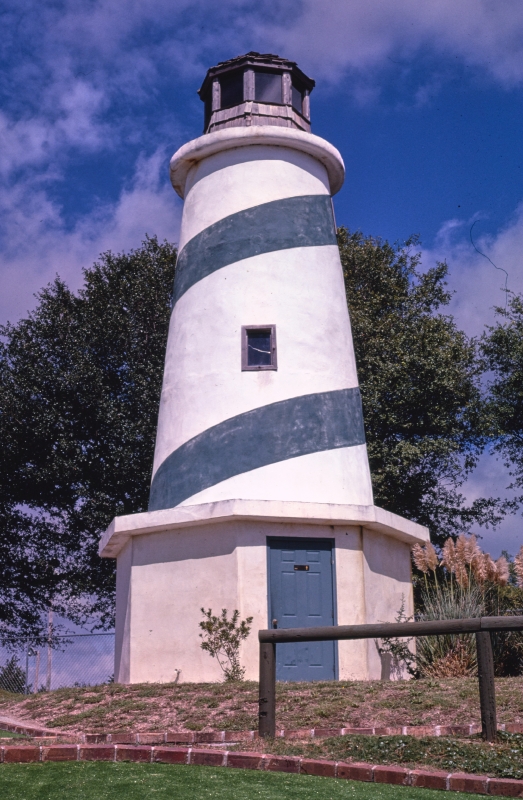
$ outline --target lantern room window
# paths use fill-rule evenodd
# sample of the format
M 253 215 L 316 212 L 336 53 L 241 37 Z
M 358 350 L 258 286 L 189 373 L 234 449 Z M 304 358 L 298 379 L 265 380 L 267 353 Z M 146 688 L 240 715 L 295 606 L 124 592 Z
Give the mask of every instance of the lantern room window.
M 301 114 L 303 113 L 302 109 L 303 101 L 303 94 L 301 90 L 296 87 L 293 82 L 292 87 L 292 107 Z
M 277 370 L 276 335 L 276 325 L 266 325 L 264 326 L 242 326 L 242 371 L 273 370 Z
M 221 101 L 219 106 L 223 109 L 233 107 L 243 103 L 243 69 L 223 75 L 220 79 Z
M 259 102 L 268 103 L 282 104 L 282 79 L 281 74 L 275 73 L 256 71 L 255 76 L 255 100 Z

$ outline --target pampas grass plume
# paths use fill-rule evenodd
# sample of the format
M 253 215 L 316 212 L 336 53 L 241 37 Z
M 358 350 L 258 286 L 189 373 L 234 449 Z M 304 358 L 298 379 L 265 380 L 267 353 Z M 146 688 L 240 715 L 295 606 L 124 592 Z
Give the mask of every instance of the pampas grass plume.
M 434 547 L 430 541 L 425 546 L 426 558 L 426 562 L 429 568 L 433 571 L 435 571 L 439 563 L 438 555 Z
M 448 538 L 445 543 L 442 549 L 442 563 L 449 572 L 454 572 L 456 560 L 456 548 L 454 542 L 451 538 Z
M 412 551 L 412 557 L 415 565 L 417 569 L 424 573 L 428 573 L 429 567 L 427 561 L 425 549 L 418 543 L 413 546 Z
M 518 587 L 523 588 L 523 544 L 514 560 L 514 567 L 516 575 L 517 583 Z
M 507 585 L 509 580 L 510 575 L 509 570 L 509 566 L 507 560 L 503 555 L 497 559 L 496 563 L 497 573 L 497 583 L 501 585 Z

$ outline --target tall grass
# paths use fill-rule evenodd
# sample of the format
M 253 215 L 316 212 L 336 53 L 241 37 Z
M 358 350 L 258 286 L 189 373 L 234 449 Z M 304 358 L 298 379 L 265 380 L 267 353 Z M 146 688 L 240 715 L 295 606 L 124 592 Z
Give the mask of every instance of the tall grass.
M 477 669 L 475 638 L 469 634 L 418 637 L 416 648 L 416 663 L 419 674 L 425 677 L 459 677 L 473 675 Z M 417 617 L 421 620 L 437 620 L 470 618 L 484 616 L 485 607 L 482 594 L 478 586 L 469 586 L 467 591 L 456 590 L 451 592 L 449 584 L 440 582 L 436 590 L 422 592 L 423 612 Z
M 474 536 L 468 537 L 461 535 L 455 543 L 451 538 L 446 541 L 439 555 L 430 543 L 424 546 L 415 545 L 412 552 L 414 564 L 423 576 L 417 620 L 457 619 L 493 615 L 523 613 L 523 546 L 511 564 L 504 555 L 495 561 L 480 549 Z M 457 634 L 434 637 L 421 637 L 417 640 L 416 657 L 417 675 L 429 677 L 459 677 L 473 675 L 477 670 L 475 639 L 473 635 Z M 521 674 L 523 670 L 523 638 L 520 634 L 502 633 L 493 635 L 494 655 L 497 675 Z

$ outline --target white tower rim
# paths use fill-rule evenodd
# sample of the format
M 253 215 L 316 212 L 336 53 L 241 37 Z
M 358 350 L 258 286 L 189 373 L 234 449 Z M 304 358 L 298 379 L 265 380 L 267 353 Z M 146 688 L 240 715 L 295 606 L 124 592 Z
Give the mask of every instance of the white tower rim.
M 254 145 L 267 145 L 291 148 L 305 153 L 315 158 L 325 166 L 328 176 L 331 194 L 336 194 L 342 187 L 345 176 L 345 169 L 342 157 L 338 150 L 326 140 L 313 134 L 293 129 L 268 126 L 233 127 L 202 135 L 182 146 L 173 156 L 170 163 L 170 176 L 173 187 L 179 196 L 184 199 L 186 182 L 190 169 L 200 161 L 219 152 Z

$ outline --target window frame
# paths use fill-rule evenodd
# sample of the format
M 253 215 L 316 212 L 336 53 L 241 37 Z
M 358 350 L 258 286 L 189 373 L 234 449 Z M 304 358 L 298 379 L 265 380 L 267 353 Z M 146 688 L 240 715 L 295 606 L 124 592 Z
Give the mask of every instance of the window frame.
M 284 97 L 283 74 L 276 70 L 264 69 L 254 69 L 254 102 L 266 105 L 285 105 L 284 101 Z M 279 78 L 280 90 L 280 98 L 278 101 L 272 100 L 264 100 L 257 98 L 256 94 L 257 88 L 256 83 L 258 75 L 269 75 L 273 77 Z
M 276 325 L 272 324 L 264 325 L 251 325 L 241 326 L 241 371 L 264 371 L 268 370 L 277 371 L 277 355 L 276 332 Z M 257 331 L 270 332 L 271 365 L 248 365 L 248 331 Z
M 220 105 L 219 110 L 224 110 L 242 105 L 245 101 L 244 70 L 232 70 L 222 74 L 219 78 L 220 92 Z M 237 82 L 236 89 L 241 89 L 241 99 L 237 98 L 240 101 L 230 104 L 224 105 L 224 86 L 229 80 L 233 85 Z

